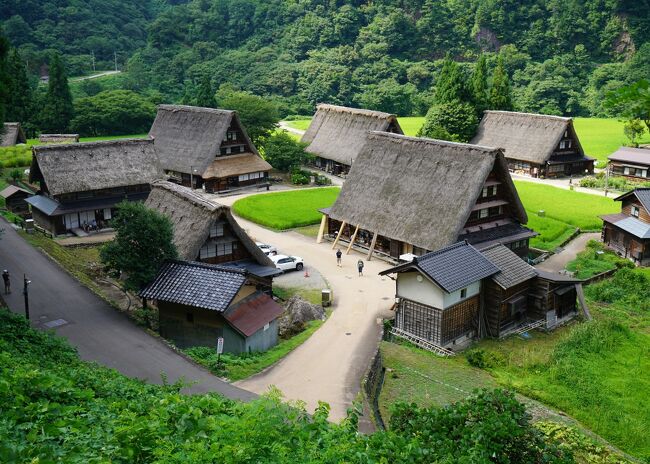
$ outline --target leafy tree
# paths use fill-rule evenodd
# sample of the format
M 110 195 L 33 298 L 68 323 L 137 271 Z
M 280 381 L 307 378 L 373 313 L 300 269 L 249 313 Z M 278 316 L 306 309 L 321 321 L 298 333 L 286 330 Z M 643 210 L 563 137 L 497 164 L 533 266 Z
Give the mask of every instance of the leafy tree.
M 625 123 L 624 128 L 624 132 L 625 136 L 629 139 L 633 147 L 638 147 L 638 141 L 643 135 L 646 130 L 646 126 L 638 119 L 630 119 Z
M 211 85 L 210 79 L 208 76 L 204 76 L 201 80 L 198 87 L 195 99 L 196 106 L 203 107 L 207 107 L 214 108 L 216 105 L 214 97 L 214 92 Z
M 448 103 L 454 101 L 467 101 L 468 97 L 464 73 L 457 63 L 453 61 L 450 55 L 447 55 L 445 59 L 441 70 L 436 81 L 434 99 L 437 104 Z
M 111 222 L 111 226 L 116 230 L 115 239 L 107 244 L 101 249 L 100 256 L 102 261 L 109 270 L 126 273 L 127 278 L 125 283 L 128 288 L 135 290 L 140 289 L 151 281 L 165 260 L 177 258 L 177 251 L 173 241 L 173 225 L 167 217 L 156 211 L 145 207 L 143 203 L 123 201 L 117 205 L 117 213 Z
M 467 142 L 475 135 L 479 121 L 475 109 L 471 104 L 458 101 L 453 101 L 447 103 L 437 104 L 431 107 L 426 116 L 424 124 L 418 133 L 418 136 L 433 138 L 442 138 L 446 140 L 462 142 Z
M 471 80 L 471 85 L 472 99 L 477 112 L 480 116 L 488 107 L 488 102 L 489 96 L 487 78 L 488 78 L 487 59 L 486 55 L 481 54 L 475 65 Z
M 27 73 L 26 66 L 17 49 L 13 49 L 10 54 L 8 61 L 8 71 L 10 79 L 10 84 L 8 89 L 7 108 L 6 119 L 12 121 L 17 121 L 24 124 L 31 121 L 33 102 L 33 91 Z
M 512 99 L 509 78 L 504 63 L 503 55 L 500 54 L 497 61 L 497 65 L 493 73 L 492 86 L 490 93 L 490 109 L 497 110 L 503 110 L 508 111 L 513 109 Z
M 364 91 L 357 96 L 357 100 L 361 107 L 386 112 L 403 116 L 408 116 L 413 114 L 413 100 L 417 90 L 413 84 L 408 83 L 403 85 L 398 83 L 395 79 L 388 79 L 377 84 L 370 84 L 364 87 Z
M 606 102 L 607 106 L 615 108 L 630 119 L 641 119 L 650 131 L 650 81 L 646 80 L 642 80 L 632 84 L 621 88 L 616 91 L 609 94 Z
M 68 78 L 61 58 L 58 53 L 53 53 L 50 60 L 48 90 L 45 96 L 44 105 L 42 109 L 41 124 L 43 130 L 55 132 L 65 132 L 68 128 L 74 112 L 72 97 L 68 84 Z
M 84 136 L 115 135 L 146 133 L 149 129 L 155 117 L 156 111 L 155 105 L 145 98 L 134 92 L 126 90 L 107 90 L 90 97 L 80 98 L 75 103 L 75 116 L 70 125 L 74 131 Z
M 252 141 L 257 146 L 263 146 L 265 141 L 272 133 L 276 128 L 280 118 L 277 105 L 271 101 L 247 92 L 237 91 L 228 92 L 224 95 L 221 89 L 217 95 L 219 107 L 237 111 L 241 121 Z
M 312 156 L 304 150 L 307 144 L 295 140 L 285 131 L 278 131 L 268 138 L 264 146 L 264 157 L 275 169 L 285 172 L 289 172 L 307 163 Z

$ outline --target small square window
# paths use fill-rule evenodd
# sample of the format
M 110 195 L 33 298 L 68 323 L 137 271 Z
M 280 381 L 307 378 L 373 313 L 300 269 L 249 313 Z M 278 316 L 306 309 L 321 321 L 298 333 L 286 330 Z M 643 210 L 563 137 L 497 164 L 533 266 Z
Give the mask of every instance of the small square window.
M 466 298 L 467 294 L 467 289 L 465 288 L 460 290 L 460 298 Z
M 632 216 L 639 218 L 639 207 L 635 206 L 632 206 L 631 211 Z

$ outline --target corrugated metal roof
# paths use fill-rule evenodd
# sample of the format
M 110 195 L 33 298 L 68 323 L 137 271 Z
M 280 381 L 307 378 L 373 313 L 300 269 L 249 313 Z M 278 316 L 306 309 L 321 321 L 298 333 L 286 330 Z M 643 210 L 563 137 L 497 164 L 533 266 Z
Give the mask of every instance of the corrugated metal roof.
M 145 289 L 140 292 L 140 297 L 161 301 L 180 304 L 222 312 L 229 308 L 232 301 L 246 281 L 246 274 L 244 270 L 195 262 L 169 261 L 162 266 L 154 280 Z
M 8 198 L 14 194 L 18 192 L 22 192 L 28 194 L 28 195 L 32 195 L 33 193 L 27 190 L 17 186 L 13 185 L 10 185 L 0 192 L 0 196 L 4 198 Z
M 637 188 L 619 196 L 619 197 L 614 198 L 614 201 L 621 201 L 633 195 L 636 196 L 646 210 L 650 213 L 650 188 L 646 187 L 640 187 L 642 188 Z
M 611 159 L 609 160 L 641 164 L 650 166 L 650 150 L 642 148 L 621 147 L 607 158 Z
M 238 302 L 229 309 L 224 315 L 225 319 L 235 328 L 247 337 L 252 335 L 261 329 L 267 324 L 279 317 L 283 313 L 283 308 L 268 295 L 260 292 L 257 292 Z
M 27 198 L 25 201 L 41 212 L 48 216 L 52 216 L 57 210 L 60 206 L 58 202 L 48 197 L 41 195 L 37 195 Z
M 513 287 L 528 280 L 533 278 L 537 275 L 534 268 L 509 249 L 501 244 L 498 244 L 482 250 L 480 252 L 502 271 L 491 277 L 498 285 L 505 289 Z
M 628 217 L 624 219 L 613 223 L 615 226 L 639 238 L 644 239 L 650 239 L 650 224 L 645 223 L 633 217 Z

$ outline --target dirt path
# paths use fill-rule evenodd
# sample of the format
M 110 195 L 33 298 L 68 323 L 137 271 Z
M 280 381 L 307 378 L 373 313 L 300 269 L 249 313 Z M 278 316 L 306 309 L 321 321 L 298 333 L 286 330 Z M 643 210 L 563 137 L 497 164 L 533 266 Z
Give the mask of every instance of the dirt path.
M 536 183 L 553 186 L 561 189 L 570 190 L 572 186 L 574 191 L 589 194 L 609 197 L 610 198 L 614 198 L 622 193 L 610 190 L 606 196 L 604 190 L 579 187 L 580 178 L 570 180 L 569 178 L 547 179 L 542 179 L 511 173 L 511 176 L 513 180 Z
M 286 131 L 300 136 L 304 135 L 305 131 L 291 127 L 286 121 L 280 121 L 278 124 L 280 128 L 286 130 Z
M 279 388 L 287 399 L 305 401 L 308 410 L 312 412 L 320 400 L 331 405 L 330 419 L 337 421 L 345 417 L 347 409 L 356 398 L 360 390 L 360 382 L 379 342 L 380 324 L 378 318 L 391 315 L 389 309 L 393 303 L 395 288 L 392 280 L 378 276 L 379 272 L 389 267 L 387 263 L 375 259 L 369 262 L 365 261 L 364 276 L 359 278 L 356 268 L 356 261 L 365 257 L 353 251 L 348 255 L 343 254 L 343 268 L 336 267 L 335 253 L 328 241 L 317 245 L 313 239 L 294 232 L 278 233 L 239 218 L 239 222 L 248 233 L 257 240 L 275 245 L 279 250 L 303 257 L 306 263 L 317 268 L 330 285 L 334 298 L 333 313 L 327 322 L 307 341 L 278 363 L 260 374 L 236 383 L 239 387 L 258 393 L 265 393 L 272 384 Z M 238 197 L 217 198 L 219 202 L 231 205 Z
M 558 272 L 565 269 L 567 264 L 576 258 L 577 254 L 585 249 L 586 245 L 589 240 L 599 240 L 601 235 L 600 233 L 584 233 L 579 235 L 565 246 L 562 251 L 553 255 L 549 258 L 536 266 L 538 268 L 545 271 L 554 272 Z

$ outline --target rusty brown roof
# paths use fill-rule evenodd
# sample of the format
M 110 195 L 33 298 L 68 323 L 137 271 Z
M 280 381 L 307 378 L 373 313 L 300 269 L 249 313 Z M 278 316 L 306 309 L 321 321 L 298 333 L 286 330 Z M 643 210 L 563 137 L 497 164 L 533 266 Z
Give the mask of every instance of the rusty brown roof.
M 282 314 L 283 308 L 268 295 L 259 291 L 232 306 L 228 310 L 224 315 L 225 319 L 235 328 L 247 337 L 252 335 L 277 318 Z

